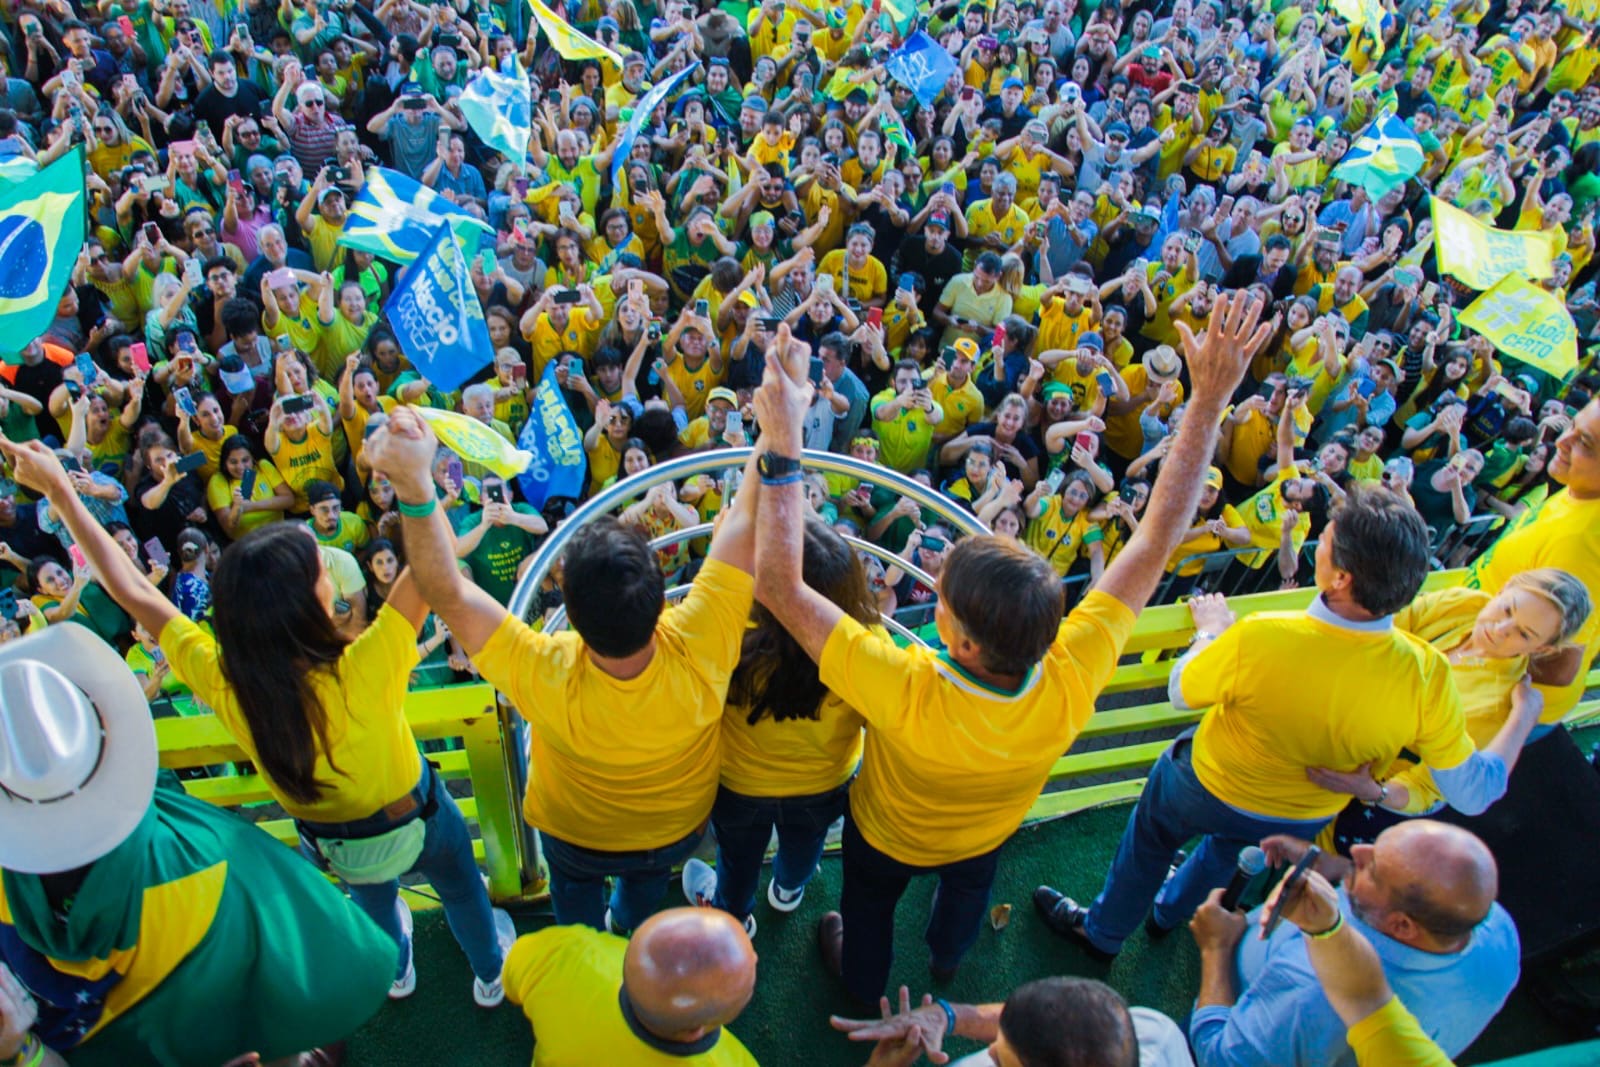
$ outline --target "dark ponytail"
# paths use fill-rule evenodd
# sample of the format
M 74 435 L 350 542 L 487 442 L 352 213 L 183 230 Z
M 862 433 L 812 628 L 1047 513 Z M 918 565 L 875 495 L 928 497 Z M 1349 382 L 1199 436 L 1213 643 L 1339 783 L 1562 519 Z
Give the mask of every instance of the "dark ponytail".
M 759 603 L 752 612 L 756 625 L 746 631 L 740 659 L 729 682 L 728 703 L 749 708 L 748 721 L 753 725 L 769 714 L 778 722 L 794 719 L 818 719 L 820 705 L 827 692 L 815 664 L 795 639 Z M 814 516 L 806 519 L 802 573 L 806 584 L 820 593 L 862 624 L 875 624 L 881 615 L 855 550 L 831 527 Z
M 314 776 L 318 754 L 328 752 L 327 717 L 313 684 L 318 672 L 332 672 L 347 643 L 314 593 L 322 568 L 316 544 L 304 525 L 273 523 L 251 532 L 224 551 L 213 580 L 213 623 L 221 651 L 221 665 L 248 726 L 262 771 L 285 797 L 302 805 L 320 801 L 327 787 Z

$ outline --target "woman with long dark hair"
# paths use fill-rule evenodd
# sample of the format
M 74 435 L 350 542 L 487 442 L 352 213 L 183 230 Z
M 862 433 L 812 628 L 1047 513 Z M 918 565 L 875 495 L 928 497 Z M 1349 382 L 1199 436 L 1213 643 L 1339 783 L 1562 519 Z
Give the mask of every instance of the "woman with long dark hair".
M 767 901 L 776 911 L 791 912 L 797 908 L 822 853 L 828 828 L 844 811 L 848 790 L 861 756 L 863 719 L 822 684 L 815 662 L 763 606 L 757 604 L 729 685 L 722 730 L 722 776 L 710 819 L 717 839 L 717 870 L 691 859 L 682 872 L 685 896 L 693 903 L 720 907 L 742 921 L 753 935 L 753 910 L 765 849 L 776 827 L 779 844 Z M 803 571 L 806 582 L 862 624 L 876 625 L 880 613 L 855 550 L 821 519 L 806 519 Z
M 82 504 L 55 455 L 39 443 L 0 442 L 19 482 L 48 498 L 110 593 L 159 643 L 174 672 L 216 715 L 265 778 L 274 799 L 297 821 L 303 852 L 344 878 L 356 903 L 401 946 L 392 998 L 414 992 L 409 910 L 398 896 L 398 877 L 414 870 L 426 875 L 443 903 L 451 928 L 473 965 L 476 1003 L 491 1008 L 504 999 L 499 977 L 504 952 L 462 815 L 430 765 L 423 761 L 403 710 L 407 677 L 418 661 L 417 635 L 428 610 L 406 575 L 399 576 L 375 622 L 351 642 L 333 622 L 334 585 L 306 526 L 277 522 L 248 534 L 225 550 L 212 578 L 214 636 L 186 617 L 152 585 Z

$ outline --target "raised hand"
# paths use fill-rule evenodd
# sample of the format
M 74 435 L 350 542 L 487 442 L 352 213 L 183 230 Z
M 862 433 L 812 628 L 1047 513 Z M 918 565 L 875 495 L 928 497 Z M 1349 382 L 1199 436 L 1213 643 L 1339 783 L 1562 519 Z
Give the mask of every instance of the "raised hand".
M 1193 401 L 1221 407 L 1233 392 L 1257 351 L 1271 333 L 1270 324 L 1260 322 L 1263 304 L 1259 297 L 1241 292 L 1219 294 L 1212 308 L 1205 332 L 1198 339 L 1184 322 L 1174 322 L 1180 335 L 1194 390 Z

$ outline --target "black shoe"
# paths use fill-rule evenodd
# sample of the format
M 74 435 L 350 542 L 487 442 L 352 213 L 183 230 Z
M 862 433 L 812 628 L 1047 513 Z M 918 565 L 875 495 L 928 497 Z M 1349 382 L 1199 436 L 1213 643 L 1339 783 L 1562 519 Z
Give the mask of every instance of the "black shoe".
M 1078 942 L 1090 957 L 1107 964 L 1116 958 L 1116 953 L 1109 953 L 1092 944 L 1088 938 L 1084 925 L 1088 910 L 1049 886 L 1041 885 L 1033 892 L 1033 903 L 1045 925 L 1056 934 Z
M 934 984 L 942 986 L 949 985 L 956 979 L 957 966 L 941 967 L 929 962 L 929 973 Z
M 817 928 L 819 947 L 824 965 L 828 972 L 836 978 L 842 977 L 843 923 L 841 913 L 829 911 L 820 919 Z
M 1153 941 L 1162 939 L 1172 933 L 1175 927 L 1167 927 L 1159 924 L 1153 912 L 1145 919 L 1144 928 L 1148 938 Z

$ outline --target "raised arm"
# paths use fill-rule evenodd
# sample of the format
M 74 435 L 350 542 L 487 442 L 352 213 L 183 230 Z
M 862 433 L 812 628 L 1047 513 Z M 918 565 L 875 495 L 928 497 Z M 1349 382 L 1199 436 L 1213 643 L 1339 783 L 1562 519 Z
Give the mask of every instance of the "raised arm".
M 64 523 L 83 552 L 99 582 L 118 604 L 149 632 L 158 638 L 167 622 L 179 615 L 177 608 L 151 584 L 135 562 L 128 557 L 85 506 L 53 451 L 38 440 L 19 444 L 0 437 L 0 448 L 13 465 L 15 481 L 47 498 L 57 517 Z
M 401 514 L 409 567 L 421 595 L 450 629 L 470 657 L 480 651 L 508 615 L 506 608 L 461 575 L 457 563 L 453 536 L 438 501 L 430 469 L 439 444 L 430 426 L 408 407 L 399 407 L 363 447 L 363 455 L 375 470 L 390 478 Z
M 1128 544 L 1104 574 L 1098 588 L 1122 601 L 1136 612 L 1142 610 L 1156 586 L 1164 566 L 1195 514 L 1205 473 L 1214 454 L 1222 411 L 1256 352 L 1271 333 L 1275 324 L 1260 322 L 1261 300 L 1241 293 L 1218 295 L 1203 336 L 1197 339 L 1183 322 L 1175 323 L 1181 336 L 1194 390 L 1170 451 L 1157 477 L 1144 518 Z

